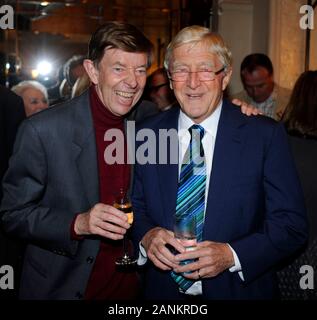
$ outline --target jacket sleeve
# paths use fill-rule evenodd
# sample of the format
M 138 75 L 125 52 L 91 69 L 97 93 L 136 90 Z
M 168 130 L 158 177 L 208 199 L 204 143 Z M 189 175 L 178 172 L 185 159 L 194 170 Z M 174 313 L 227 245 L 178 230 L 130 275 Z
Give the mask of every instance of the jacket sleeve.
M 132 229 L 132 238 L 134 245 L 135 251 L 139 250 L 139 243 L 142 239 L 145 234 L 151 229 L 157 226 L 150 218 L 147 214 L 146 202 L 143 184 L 142 179 L 142 165 L 136 164 L 134 167 L 133 188 L 132 193 L 132 202 L 134 214 L 134 223 Z
M 237 254 L 240 261 L 245 281 L 248 282 L 253 280 L 263 273 L 269 270 L 281 260 L 298 250 L 307 241 L 308 227 L 304 199 L 295 167 L 287 140 L 287 136 L 282 124 L 277 124 L 265 151 L 263 173 L 264 180 L 263 185 L 265 193 L 265 216 L 264 221 L 257 231 L 240 239 L 230 242 L 230 244 Z
M 5 175 L 3 182 L 3 197 L 0 210 L 1 222 L 4 231 L 11 235 L 36 244 L 61 255 L 75 255 L 79 241 L 72 240 L 70 234 L 71 225 L 75 214 L 59 208 L 49 207 L 42 204 L 43 195 L 47 190 L 47 181 L 48 175 L 47 162 L 45 150 L 45 142 L 41 140 L 40 136 L 31 121 L 27 120 L 22 123 L 19 130 L 8 170 Z

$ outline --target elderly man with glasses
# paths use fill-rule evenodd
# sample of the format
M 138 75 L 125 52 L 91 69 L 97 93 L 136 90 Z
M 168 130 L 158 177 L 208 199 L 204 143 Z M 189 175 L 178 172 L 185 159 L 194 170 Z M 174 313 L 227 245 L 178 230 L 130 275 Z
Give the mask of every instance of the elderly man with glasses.
M 158 147 L 156 164 L 136 164 L 133 195 L 132 199 L 135 214 L 134 241 L 140 249 L 139 264 L 148 263 L 145 273 L 145 299 L 271 299 L 277 296 L 274 268 L 278 263 L 301 247 L 307 239 L 307 223 L 302 193 L 283 127 L 273 120 L 262 116 L 248 117 L 242 114 L 239 109 L 223 98 L 223 92 L 229 83 L 232 72 L 231 54 L 221 37 L 200 26 L 191 26 L 180 31 L 167 48 L 165 63 L 169 78 L 180 108 L 173 108 L 145 122 L 139 129 L 150 128 L 159 137 L 163 129 L 179 134 L 174 145 L 172 138 L 166 157 L 162 157 L 162 149 Z M 168 159 L 175 149 L 179 151 L 179 163 L 159 163 L 160 158 Z

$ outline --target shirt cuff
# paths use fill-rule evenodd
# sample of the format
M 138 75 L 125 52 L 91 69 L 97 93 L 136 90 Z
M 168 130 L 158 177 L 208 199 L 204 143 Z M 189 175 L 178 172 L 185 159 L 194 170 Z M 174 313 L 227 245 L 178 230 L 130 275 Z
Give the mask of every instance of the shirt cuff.
M 140 266 L 144 265 L 147 261 L 148 257 L 147 259 L 147 254 L 144 247 L 141 242 L 140 240 L 139 245 L 139 254 L 137 262 L 137 265 Z
M 241 264 L 237 255 L 234 249 L 227 243 L 228 246 L 232 252 L 234 259 L 234 266 L 233 266 L 230 268 L 229 269 L 230 272 L 238 272 L 239 276 L 243 282 L 244 280 Z

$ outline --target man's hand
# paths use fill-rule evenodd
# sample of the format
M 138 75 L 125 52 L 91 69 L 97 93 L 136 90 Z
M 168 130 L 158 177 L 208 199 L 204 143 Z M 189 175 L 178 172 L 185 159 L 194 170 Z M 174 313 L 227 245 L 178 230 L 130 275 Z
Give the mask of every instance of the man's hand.
M 167 244 L 175 248 L 178 252 L 182 253 L 185 252 L 185 248 L 174 238 L 173 232 L 167 230 L 159 227 L 157 227 L 148 231 L 144 236 L 141 241 L 141 243 L 145 249 L 148 257 L 153 263 L 157 267 L 163 270 L 171 270 L 178 266 L 178 261 L 175 260 L 175 255 L 166 247 L 166 243 Z
M 263 115 L 263 113 L 258 109 L 252 105 L 238 99 L 233 99 L 232 102 L 234 104 L 241 107 L 241 111 L 242 113 L 248 115 L 246 116 L 255 115 Z
M 180 254 L 175 257 L 178 262 L 191 259 L 197 259 L 197 261 L 181 266 L 180 264 L 173 270 L 177 273 L 182 273 L 187 272 L 183 276 L 187 278 L 196 280 L 202 278 L 214 277 L 226 270 L 230 268 L 234 265 L 234 259 L 233 254 L 231 250 L 227 244 L 208 241 L 204 241 L 197 244 L 196 249 L 185 253 Z
M 126 221 L 128 220 L 127 215 L 115 208 L 109 205 L 98 203 L 87 212 L 79 214 L 76 218 L 74 226 L 74 230 L 77 235 L 98 235 L 109 239 L 116 240 L 123 239 L 123 236 L 130 227 L 130 224 Z

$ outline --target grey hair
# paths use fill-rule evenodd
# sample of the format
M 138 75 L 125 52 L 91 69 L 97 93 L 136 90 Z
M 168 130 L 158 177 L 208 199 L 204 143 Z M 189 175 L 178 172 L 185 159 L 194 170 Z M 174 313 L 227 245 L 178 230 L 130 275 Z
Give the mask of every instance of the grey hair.
M 167 71 L 169 69 L 172 56 L 174 50 L 178 47 L 185 44 L 193 44 L 202 43 L 206 45 L 210 52 L 216 54 L 220 60 L 223 65 L 226 69 L 231 68 L 232 64 L 232 54 L 231 52 L 220 35 L 212 32 L 207 28 L 196 25 L 183 28 L 173 39 L 168 46 L 166 52 L 164 62 L 164 66 Z
M 15 93 L 20 96 L 22 96 L 25 90 L 29 88 L 33 88 L 38 90 L 42 92 L 46 99 L 48 100 L 48 93 L 46 87 L 39 82 L 38 81 L 30 80 L 25 80 L 27 81 L 22 81 L 16 85 L 11 88 L 11 90 Z

